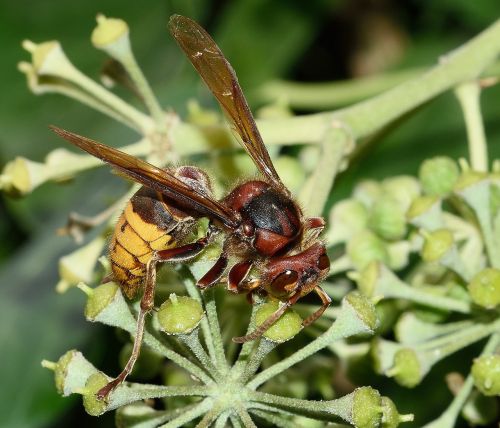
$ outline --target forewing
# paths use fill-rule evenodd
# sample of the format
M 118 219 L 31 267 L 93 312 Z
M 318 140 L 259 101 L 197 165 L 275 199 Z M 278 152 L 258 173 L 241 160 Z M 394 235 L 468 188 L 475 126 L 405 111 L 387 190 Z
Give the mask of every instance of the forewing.
M 207 32 L 193 20 L 179 15 L 173 15 L 169 22 L 169 28 L 171 33 L 216 98 L 242 140 L 242 145 L 254 161 L 259 170 L 268 178 L 275 187 L 285 189 L 274 167 L 255 122 L 237 79 L 235 72 L 217 45 Z
M 230 228 L 237 227 L 237 219 L 235 214 L 232 210 L 205 194 L 197 191 L 180 180 L 168 171 L 157 167 L 147 162 L 118 150 L 92 140 L 57 127 L 53 126 L 49 127 L 58 135 L 92 155 L 110 164 L 122 174 L 145 186 L 161 193 L 180 204 L 208 217 L 217 219 Z

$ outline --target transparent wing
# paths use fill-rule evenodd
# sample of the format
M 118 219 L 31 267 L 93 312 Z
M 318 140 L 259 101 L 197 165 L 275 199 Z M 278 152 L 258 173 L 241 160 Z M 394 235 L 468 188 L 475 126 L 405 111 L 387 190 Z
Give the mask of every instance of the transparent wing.
M 282 183 L 274 167 L 255 122 L 233 69 L 217 45 L 207 32 L 193 20 L 179 15 L 173 15 L 169 22 L 169 28 L 171 33 L 185 53 L 219 103 L 231 122 L 235 130 L 241 138 L 243 146 L 261 172 L 266 176 L 275 187 L 288 191 Z
M 229 228 L 235 228 L 238 224 L 236 213 L 216 200 L 203 193 L 197 191 L 180 180 L 168 171 L 154 166 L 147 162 L 118 150 L 95 141 L 54 126 L 49 127 L 57 134 L 66 140 L 92 155 L 110 164 L 122 174 L 147 187 L 159 192 L 183 206 L 221 222 Z

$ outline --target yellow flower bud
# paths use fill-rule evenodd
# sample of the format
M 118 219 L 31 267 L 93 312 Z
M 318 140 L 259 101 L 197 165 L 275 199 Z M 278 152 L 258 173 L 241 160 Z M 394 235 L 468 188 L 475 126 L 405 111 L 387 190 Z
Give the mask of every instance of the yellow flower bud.
M 21 196 L 33 191 L 36 187 L 45 182 L 48 177 L 47 167 L 43 163 L 34 162 L 22 157 L 17 157 L 13 160 L 6 164 L 2 173 L 0 176 L 0 189 L 12 196 Z

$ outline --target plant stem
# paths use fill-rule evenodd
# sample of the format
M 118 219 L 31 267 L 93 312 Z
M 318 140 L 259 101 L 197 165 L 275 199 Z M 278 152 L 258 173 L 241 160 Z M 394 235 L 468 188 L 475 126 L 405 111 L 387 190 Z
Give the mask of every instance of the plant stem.
M 210 332 L 214 346 L 215 354 L 215 362 L 216 366 L 222 374 L 228 373 L 229 367 L 225 355 L 223 342 L 221 334 L 220 325 L 218 319 L 215 299 L 214 288 L 212 287 L 204 292 L 205 299 L 205 305 Z
M 120 60 L 137 87 L 137 89 L 142 96 L 147 107 L 156 124 L 156 128 L 162 133 L 166 133 L 166 123 L 163 111 L 148 82 L 139 66 L 131 49 L 126 49 L 120 57 Z
M 326 131 L 324 139 L 321 144 L 321 154 L 318 166 L 311 175 L 303 187 L 299 196 L 299 201 L 309 215 L 321 215 L 328 198 L 336 176 L 345 155 L 347 154 L 354 144 L 347 130 L 333 123 L 331 128 Z
M 212 362 L 215 363 L 216 361 L 216 353 L 214 344 L 213 339 L 210 332 L 210 328 L 206 317 L 203 317 L 200 323 L 203 335 L 204 341 L 208 350 L 208 352 Z M 198 301 L 199 303 L 203 304 L 203 301 L 199 289 L 195 284 L 191 277 L 188 277 L 184 282 L 187 291 L 190 297 Z
M 243 406 L 240 401 L 235 403 L 235 408 L 237 413 L 245 428 L 257 428 L 257 427 L 248 412 Z
M 482 117 L 480 106 L 480 98 L 481 88 L 477 79 L 459 84 L 455 89 L 455 93 L 460 103 L 463 113 L 467 131 L 470 162 L 473 170 L 483 172 L 487 172 L 488 168 L 488 160 L 487 145 Z
M 466 379 L 459 392 L 455 397 L 450 405 L 442 415 L 437 419 L 424 426 L 424 428 L 452 428 L 455 426 L 455 422 L 471 391 L 474 385 L 473 375 L 469 374 Z M 481 355 L 488 355 L 495 351 L 495 350 L 500 343 L 500 334 L 498 333 L 492 335 L 482 352 Z
M 283 101 L 292 108 L 304 110 L 323 110 L 349 104 L 375 95 L 421 74 L 424 69 L 416 68 L 407 70 L 400 70 L 377 75 L 342 81 L 311 83 L 297 82 L 276 80 L 265 83 L 256 93 L 257 97 L 264 102 L 272 102 Z
M 157 428 L 176 428 L 185 426 L 185 424 L 195 419 L 208 411 L 212 407 L 213 403 L 213 399 L 206 398 L 198 404 L 178 417 Z

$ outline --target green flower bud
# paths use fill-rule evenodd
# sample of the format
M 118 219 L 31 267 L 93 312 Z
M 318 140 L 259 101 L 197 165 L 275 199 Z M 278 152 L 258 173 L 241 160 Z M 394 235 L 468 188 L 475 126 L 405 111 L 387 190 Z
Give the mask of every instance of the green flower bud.
M 430 211 L 433 206 L 438 202 L 439 202 L 439 198 L 435 196 L 421 196 L 414 199 L 411 204 L 407 212 L 407 216 L 408 220 L 412 220 L 413 218 L 418 217 L 427 212 Z
M 474 303 L 488 309 L 494 308 L 500 304 L 500 270 L 492 268 L 486 268 L 474 276 L 468 286 L 469 293 Z
M 370 231 L 364 230 L 354 236 L 347 244 L 347 254 L 355 267 L 359 270 L 363 269 L 367 264 L 373 261 L 380 261 L 388 264 L 389 258 L 388 252 L 383 241 Z
M 113 282 L 109 282 L 98 286 L 95 288 L 86 287 L 80 283 L 78 288 L 84 288 L 84 290 L 88 296 L 84 312 L 87 319 L 92 321 L 96 319 L 101 312 L 113 301 L 119 290 L 119 286 Z
M 32 55 L 32 62 L 33 72 L 38 75 L 48 75 L 57 76 L 65 78 L 67 73 L 72 74 L 75 72 L 75 68 L 67 58 L 59 42 L 57 41 L 50 41 L 38 44 L 36 44 L 26 39 L 22 44 L 23 48 L 30 52 Z
M 54 371 L 55 383 L 56 389 L 61 395 L 66 396 L 76 392 L 85 386 L 86 381 L 89 376 L 97 371 L 97 370 L 92 364 L 87 361 L 79 351 L 74 350 L 70 350 L 60 357 L 57 363 L 45 360 L 42 361 L 42 366 Z
M 302 328 L 302 319 L 296 312 L 291 309 L 287 309 L 285 313 L 265 332 L 263 336 L 275 343 L 282 343 L 294 337 Z M 279 307 L 279 302 L 274 300 L 273 301 L 269 301 L 261 305 L 256 312 L 255 322 L 257 327 L 269 318 Z
M 382 192 L 382 189 L 380 184 L 374 180 L 364 180 L 358 184 L 355 188 L 353 192 L 353 197 L 358 200 L 362 203 L 367 207 L 371 207 L 375 201 L 379 198 Z
M 462 190 L 479 182 L 487 177 L 486 173 L 470 170 L 463 172 L 459 177 L 454 186 L 454 191 L 459 192 Z
M 422 184 L 423 191 L 427 194 L 433 196 L 443 196 L 451 192 L 460 174 L 458 166 L 454 160 L 448 157 L 442 156 L 429 159 L 423 162 L 419 170 L 419 178 Z
M 5 166 L 0 176 L 0 189 L 11 196 L 16 197 L 23 196 L 32 191 L 41 184 L 47 180 L 48 174 L 46 166 L 42 163 L 34 162 L 22 157 L 17 157 L 12 161 L 8 162 Z
M 393 198 L 389 196 L 382 196 L 373 204 L 370 216 L 369 224 L 371 229 L 379 236 L 384 239 L 392 241 L 400 239 L 404 237 L 406 233 L 406 220 L 405 213 L 400 204 Z
M 425 234 L 425 239 L 423 247 L 421 253 L 422 259 L 427 262 L 435 262 L 439 260 L 449 252 L 452 248 L 454 244 L 454 238 L 452 232 L 447 229 L 439 229 Z
M 104 248 L 106 241 L 102 236 L 98 237 L 71 253 L 60 258 L 59 263 L 59 272 L 60 280 L 55 289 L 60 293 L 66 292 L 70 287 L 82 282 L 88 283 L 92 281 L 94 274 L 95 265 Z
M 355 427 L 360 428 L 376 428 L 380 426 L 382 419 L 382 409 L 381 407 L 382 403 L 380 393 L 376 390 L 370 387 L 362 387 L 356 389 L 354 392 L 352 412 L 352 422 Z
M 380 276 L 380 263 L 373 261 L 365 266 L 361 271 L 359 275 L 356 279 L 356 282 L 359 290 L 366 296 L 370 298 L 374 297 L 374 293 L 377 282 Z
M 473 363 L 471 372 L 474 379 L 475 386 L 481 391 L 481 393 L 487 396 L 491 396 L 500 395 L 500 355 L 496 354 L 494 355 L 486 355 L 475 359 Z
M 196 300 L 186 296 L 177 296 L 173 293 L 160 307 L 157 314 L 162 331 L 168 334 L 187 334 L 194 330 L 204 316 L 204 312 L 200 303 Z
M 347 199 L 336 203 L 330 212 L 328 225 L 329 225 L 327 241 L 331 244 L 348 240 L 352 235 L 358 233 L 366 227 L 368 220 L 368 212 L 365 206 L 360 201 L 353 199 Z
M 422 379 L 422 369 L 421 364 L 415 351 L 409 348 L 405 348 L 397 351 L 394 356 L 393 367 L 387 373 L 388 376 L 394 377 L 399 384 L 408 388 L 412 388 L 419 384 Z
M 406 415 L 400 415 L 394 403 L 390 398 L 384 396 L 381 398 L 382 410 L 383 414 L 382 419 L 382 428 L 394 428 L 398 427 L 400 423 L 405 422 L 411 422 L 414 418 L 412 414 Z
M 420 195 L 420 185 L 418 181 L 415 177 L 402 175 L 400 176 L 391 177 L 383 180 L 381 185 L 384 192 L 398 202 L 403 211 L 407 210 L 414 199 Z
M 107 385 L 110 379 L 101 372 L 96 372 L 88 378 L 84 389 L 81 391 L 83 396 L 83 404 L 86 411 L 89 415 L 94 416 L 98 416 L 102 414 L 106 411 L 107 405 L 106 400 L 100 400 L 97 398 L 97 394 L 101 388 Z
M 121 19 L 111 18 L 107 18 L 100 13 L 97 17 L 97 22 L 98 24 L 93 31 L 91 37 L 91 41 L 94 46 L 99 49 L 105 49 L 109 46 L 120 41 L 122 37 L 128 38 L 129 30 L 127 23 Z
M 374 305 L 362 294 L 356 291 L 352 291 L 345 297 L 345 301 L 355 310 L 357 316 L 369 330 L 373 332 L 378 326 L 379 321 L 376 312 Z
M 400 314 L 400 309 L 397 307 L 399 306 L 397 301 L 390 299 L 392 300 L 383 300 L 377 303 L 375 307 L 377 316 L 379 323 L 377 330 L 377 334 L 382 335 L 392 330 Z

